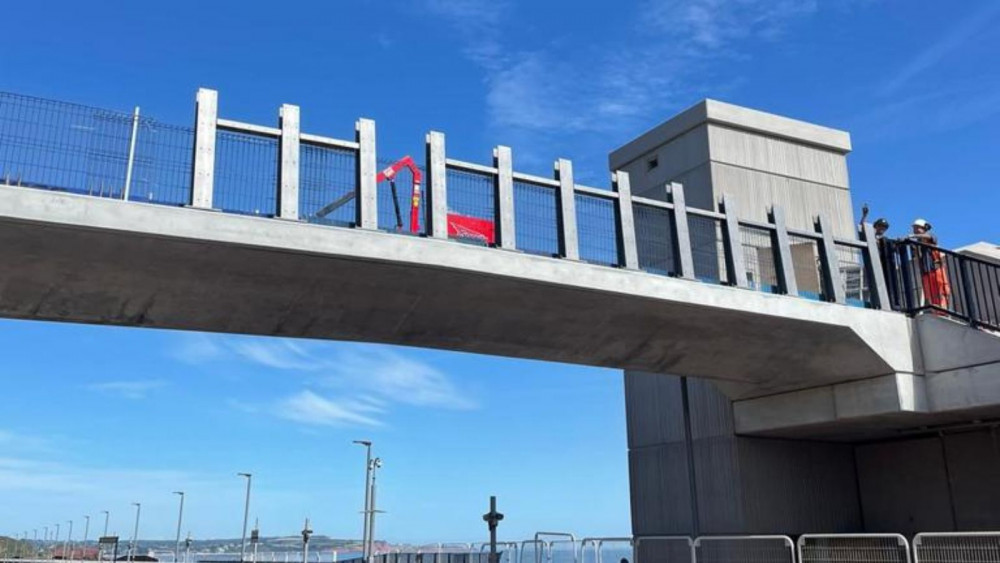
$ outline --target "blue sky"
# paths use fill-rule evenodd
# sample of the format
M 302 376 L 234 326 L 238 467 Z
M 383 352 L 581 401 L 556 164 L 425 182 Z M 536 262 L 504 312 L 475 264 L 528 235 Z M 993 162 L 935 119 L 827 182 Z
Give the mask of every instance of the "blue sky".
M 854 198 L 892 221 L 897 232 L 918 214 L 932 220 L 945 246 L 1000 239 L 996 178 L 1000 176 L 1000 5 L 995 2 L 711 0 L 617 3 L 442 0 L 267 3 L 251 0 L 233 4 L 201 2 L 18 2 L 4 7 L 5 41 L 0 53 L 0 90 L 127 110 L 139 104 L 145 114 L 179 124 L 191 123 L 196 88 L 217 88 L 223 117 L 275 124 L 280 103 L 299 104 L 305 131 L 350 139 L 358 116 L 377 119 L 380 156 L 420 154 L 427 130 L 446 131 L 450 156 L 486 163 L 495 144 L 512 145 L 517 169 L 548 175 L 555 157 L 573 158 L 581 182 L 604 185 L 607 151 L 704 97 L 712 97 L 851 131 L 855 149 L 849 160 Z M 0 421 L 0 530 L 16 532 L 111 509 L 112 529 L 126 534 L 130 501 L 144 501 L 143 537 L 169 537 L 173 534 L 174 490 L 188 490 L 188 526 L 196 537 L 238 536 L 242 489 L 236 470 L 256 473 L 253 513 L 260 516 L 264 534 L 293 533 L 308 514 L 319 534 L 358 536 L 363 454 L 350 440 L 371 437 L 386 463 L 379 495 L 385 510 L 379 535 L 394 541 L 479 540 L 487 494 L 497 494 L 507 517 L 500 530 L 508 538 L 528 536 L 538 529 L 567 528 L 585 536 L 630 531 L 621 375 L 612 371 L 413 349 L 2 321 L 4 412 Z

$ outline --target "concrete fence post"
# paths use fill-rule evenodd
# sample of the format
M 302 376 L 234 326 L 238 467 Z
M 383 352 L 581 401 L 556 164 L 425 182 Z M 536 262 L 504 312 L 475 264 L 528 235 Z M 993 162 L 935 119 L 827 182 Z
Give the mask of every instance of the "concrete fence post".
M 682 183 L 672 182 L 666 186 L 668 197 L 673 205 L 674 231 L 673 235 L 675 255 L 677 257 L 678 277 L 693 280 L 695 276 L 692 247 L 691 243 L 684 190 Z
M 866 246 L 864 253 L 865 274 L 870 286 L 869 290 L 874 298 L 874 306 L 881 310 L 891 310 L 892 306 L 888 294 L 887 283 L 879 245 L 874 229 L 870 223 L 864 223 L 861 228 L 861 233 Z
M 774 238 L 773 245 L 775 254 L 776 268 L 780 286 L 786 295 L 798 296 L 797 283 L 794 270 L 794 264 L 792 258 L 790 240 L 788 236 L 784 211 L 780 206 L 773 206 L 771 212 L 771 220 L 774 225 Z
M 636 231 L 629 174 L 623 171 L 616 171 L 612 176 L 613 189 L 618 195 L 616 204 L 617 225 L 616 234 L 620 260 L 620 264 L 627 269 L 639 270 Z
M 214 90 L 202 88 L 197 91 L 196 102 L 196 115 L 191 197 L 189 202 L 192 207 L 212 210 L 213 204 L 214 171 L 215 163 L 216 131 L 218 112 L 218 93 Z
M 741 288 L 749 288 L 738 217 L 738 209 L 736 201 L 731 195 L 725 194 L 721 202 L 721 208 L 725 216 L 723 223 L 723 241 L 725 252 L 726 266 L 729 272 L 731 284 Z
M 300 107 L 293 105 L 285 104 L 280 107 L 279 118 L 281 133 L 279 140 L 279 175 L 278 198 L 278 216 L 283 219 L 294 220 L 299 220 L 300 162 Z
M 497 245 L 501 248 L 511 250 L 516 249 L 516 230 L 514 200 L 513 175 L 512 153 L 510 148 L 505 146 L 499 146 L 494 149 L 494 164 L 498 172 L 495 178 L 496 183 L 494 189 L 496 217 L 496 224 L 498 228 Z
M 575 199 L 575 185 L 571 160 L 560 159 L 555 162 L 555 177 L 559 181 L 558 198 L 558 222 L 560 234 L 560 256 L 572 260 L 579 260 L 579 245 Z
M 822 235 L 820 259 L 823 278 L 823 287 L 827 300 L 841 304 L 846 302 L 845 288 L 839 267 L 834 238 L 830 228 L 830 222 L 821 214 L 816 217 L 815 229 Z
M 447 224 L 447 184 L 445 136 L 442 132 L 431 131 L 426 137 L 426 170 L 428 175 L 427 204 L 427 234 L 435 238 L 448 239 Z
M 356 204 L 356 226 L 365 229 L 377 230 L 378 226 L 377 191 L 376 179 L 377 175 L 376 140 L 375 121 L 362 118 L 356 123 L 356 140 L 359 145 L 356 169 L 356 187 L 357 191 Z

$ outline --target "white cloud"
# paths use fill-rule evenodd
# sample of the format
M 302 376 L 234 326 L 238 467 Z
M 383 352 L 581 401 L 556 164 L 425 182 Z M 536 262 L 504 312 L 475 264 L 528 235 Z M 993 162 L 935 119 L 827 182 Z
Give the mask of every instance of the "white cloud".
M 384 409 L 361 398 L 349 399 L 339 399 L 325 398 L 309 390 L 305 390 L 279 401 L 274 407 L 274 414 L 288 420 L 309 425 L 332 426 L 365 426 L 374 427 L 383 426 L 382 421 L 376 416 L 384 414 Z
M 115 395 L 127 399 L 136 400 L 145 398 L 152 392 L 165 386 L 167 382 L 157 379 L 147 380 L 112 381 L 97 383 L 89 385 L 88 388 L 92 390 Z
M 383 348 L 359 348 L 340 353 L 325 380 L 328 384 L 338 386 L 347 383 L 356 388 L 360 388 L 374 396 L 393 402 L 418 406 L 454 409 L 470 409 L 476 406 L 474 401 L 460 392 L 444 373 L 430 365 Z

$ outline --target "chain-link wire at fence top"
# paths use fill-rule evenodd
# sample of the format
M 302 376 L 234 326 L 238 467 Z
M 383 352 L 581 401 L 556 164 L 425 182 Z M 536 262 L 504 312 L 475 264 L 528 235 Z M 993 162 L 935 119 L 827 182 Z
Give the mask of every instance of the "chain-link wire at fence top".
M 740 225 L 739 229 L 748 285 L 751 289 L 768 293 L 781 293 L 781 286 L 777 271 L 773 232 L 769 229 Z
M 495 176 L 448 167 L 446 183 L 447 187 L 448 211 L 449 215 L 457 215 L 491 222 L 495 222 Z M 449 235 L 454 239 L 475 244 L 485 244 L 489 242 L 474 233 L 465 231 L 458 223 L 454 224 L 449 216 Z
M 797 545 L 798 549 L 798 563 L 910 563 L 910 550 L 906 538 L 899 534 L 806 534 L 799 537 Z
M 277 171 L 278 139 L 239 132 L 218 131 L 216 143 L 216 161 L 214 181 L 213 207 L 231 213 L 269 217 L 275 216 L 277 196 Z
M 1000 562 L 1000 532 L 956 532 L 952 533 L 922 533 L 915 536 L 913 542 L 914 563 L 995 563 Z
M 693 544 L 694 554 L 694 560 L 698 563 L 795 563 L 795 545 L 789 536 L 771 535 L 765 536 L 703 536 L 695 539 Z
M 133 118 L 131 114 L 7 93 L 0 93 L 0 183 L 103 197 L 122 197 L 125 184 Z
M 824 279 L 817 239 L 791 234 L 788 235 L 792 265 L 799 296 L 815 300 L 825 300 Z
M 560 236 L 558 229 L 557 200 L 556 190 L 552 187 L 519 181 L 513 181 L 514 200 L 516 247 L 523 252 L 548 256 L 558 256 Z
M 587 194 L 576 193 L 575 198 L 580 258 L 585 261 L 602 265 L 613 266 L 620 266 L 616 205 L 614 200 Z
M 336 148 L 315 146 L 303 143 L 300 149 L 300 172 L 299 215 L 301 219 L 309 222 L 342 226 L 352 226 L 356 219 L 356 172 L 357 160 L 356 151 Z

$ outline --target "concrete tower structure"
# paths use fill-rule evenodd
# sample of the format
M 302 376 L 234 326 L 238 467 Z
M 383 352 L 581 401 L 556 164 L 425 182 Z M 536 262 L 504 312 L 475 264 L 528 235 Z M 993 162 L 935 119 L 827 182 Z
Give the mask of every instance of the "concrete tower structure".
M 1000 525 L 1000 444 L 994 411 L 966 410 L 962 414 L 929 421 L 901 415 L 929 412 L 922 379 L 892 382 L 893 413 L 867 418 L 866 425 L 809 425 L 829 416 L 832 421 L 849 411 L 864 412 L 881 392 L 863 384 L 765 398 L 732 384 L 668 375 L 625 371 L 633 531 L 635 535 L 857 532 L 983 529 Z M 764 221 L 771 206 L 782 207 L 789 229 L 813 230 L 818 209 L 838 236 L 853 237 L 856 230 L 846 157 L 852 148 L 849 133 L 711 100 L 705 100 L 610 153 L 610 169 L 629 171 L 634 194 L 665 200 L 669 182 L 683 183 L 687 206 L 715 210 L 724 196 L 736 204 L 740 218 Z M 724 271 L 713 228 L 697 230 L 691 225 L 693 246 L 706 249 L 694 259 Z M 813 291 L 805 271 L 816 268 L 812 245 L 793 246 L 793 260 L 801 292 Z M 763 276 L 772 265 L 756 263 L 744 239 L 748 279 Z M 914 324 L 921 330 L 940 319 L 918 319 Z M 935 354 L 947 364 L 947 350 L 941 347 Z M 984 348 L 997 349 L 996 342 L 984 341 Z M 796 420 L 795 424 L 776 423 L 777 419 Z

